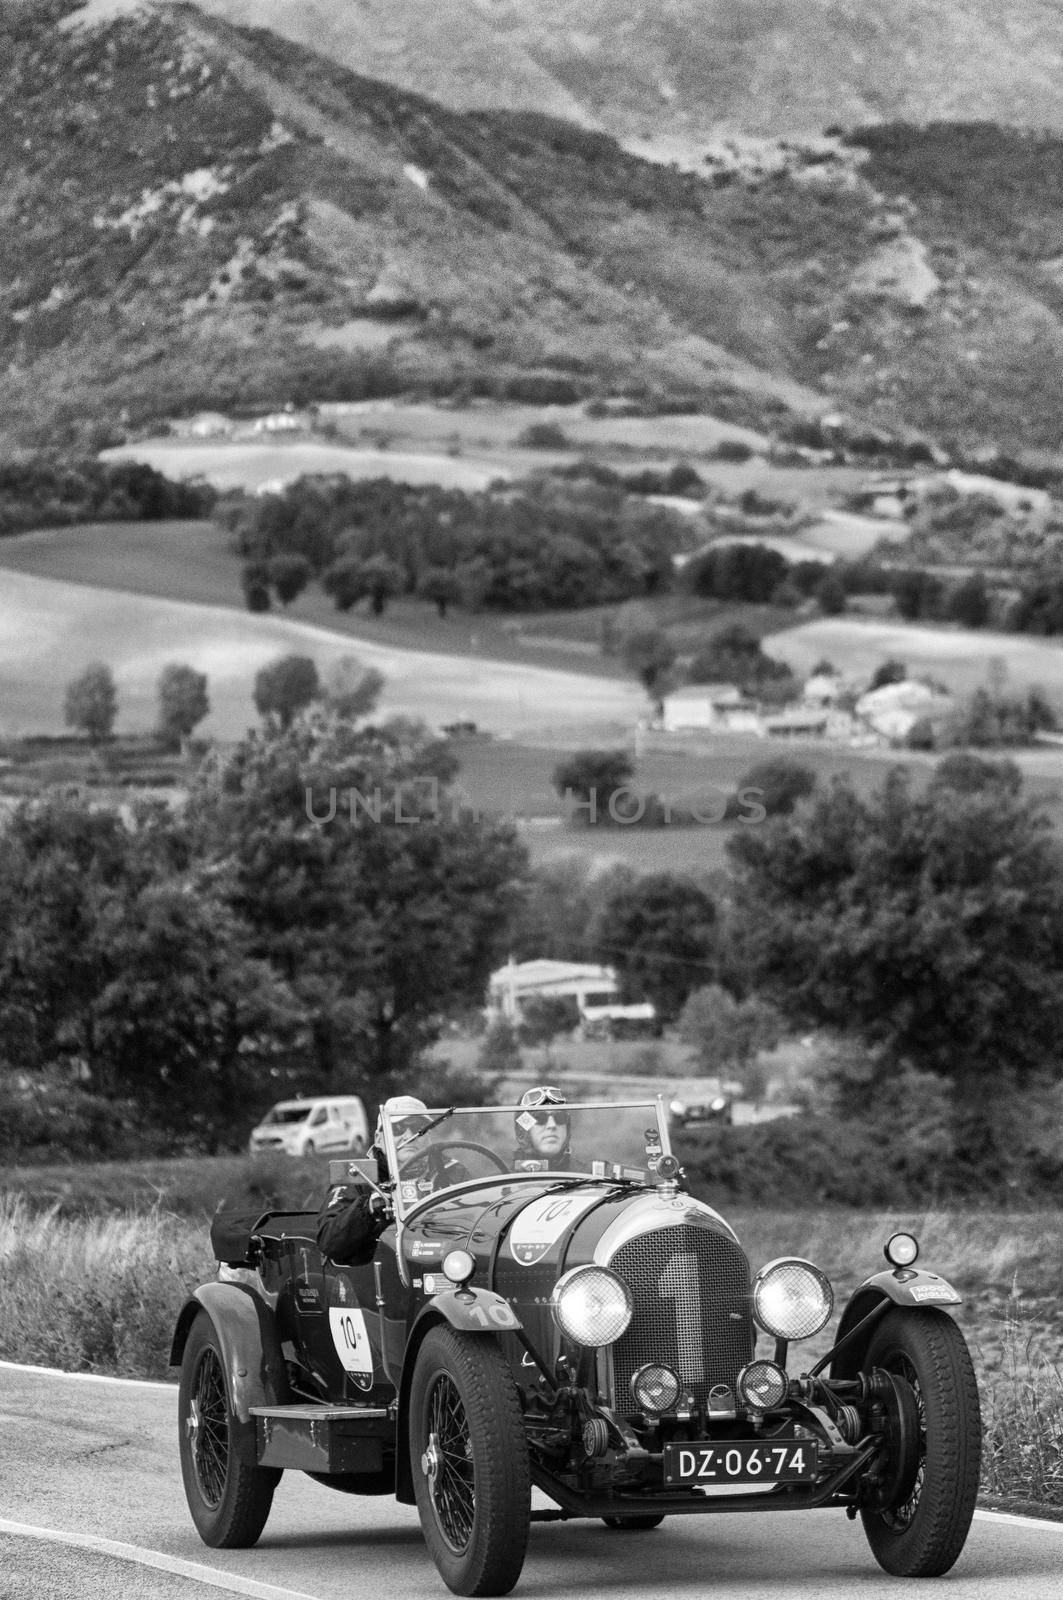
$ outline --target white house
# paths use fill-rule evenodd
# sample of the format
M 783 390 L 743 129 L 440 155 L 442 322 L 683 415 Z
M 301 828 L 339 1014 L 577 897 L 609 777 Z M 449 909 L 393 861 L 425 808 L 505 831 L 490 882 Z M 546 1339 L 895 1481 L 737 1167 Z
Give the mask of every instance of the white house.
M 576 963 L 544 958 L 517 963 L 511 958 L 507 965 L 492 973 L 488 982 L 488 1015 L 501 1016 L 516 1024 L 522 1020 L 522 1004 L 533 998 L 574 998 L 582 1024 L 608 1025 L 614 1022 L 653 1023 L 656 1009 L 648 1002 L 625 1005 L 620 998 L 620 987 L 613 968 L 591 963 Z
M 742 707 L 741 691 L 733 684 L 695 684 L 679 688 L 664 697 L 662 725 L 666 732 L 718 729 L 726 727 L 725 713 Z
M 906 680 L 884 685 L 861 696 L 855 706 L 856 715 L 879 736 L 894 742 L 904 740 L 918 721 L 926 719 L 934 724 L 944 720 L 954 709 L 953 699 L 921 680 Z

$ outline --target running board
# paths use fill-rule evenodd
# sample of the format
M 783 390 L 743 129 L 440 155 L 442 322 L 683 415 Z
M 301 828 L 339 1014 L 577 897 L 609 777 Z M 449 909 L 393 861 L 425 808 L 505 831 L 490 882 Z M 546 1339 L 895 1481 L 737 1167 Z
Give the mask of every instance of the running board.
M 322 1473 L 377 1473 L 383 1470 L 383 1444 L 395 1442 L 395 1422 L 385 1407 L 311 1404 L 250 1407 L 255 1426 L 257 1463 L 262 1466 Z

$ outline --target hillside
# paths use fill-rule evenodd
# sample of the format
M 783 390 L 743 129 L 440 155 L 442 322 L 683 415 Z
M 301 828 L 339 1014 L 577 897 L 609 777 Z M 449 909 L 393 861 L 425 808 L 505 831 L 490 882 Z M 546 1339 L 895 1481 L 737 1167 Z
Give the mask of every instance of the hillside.
M 808 136 L 835 122 L 849 126 L 885 120 L 985 120 L 1063 130 L 1063 85 L 1058 66 L 1063 47 L 1063 14 L 1055 0 L 1028 0 L 1010 9 L 982 0 L 808 0 L 537 0 L 297 0 L 196 0 L 200 11 L 235 24 L 268 29 L 362 75 L 380 78 L 458 109 L 534 110 L 602 127 L 622 138 L 647 139 L 668 148 L 693 150 L 724 132 Z M 101 17 L 130 10 L 132 0 L 90 0 L 89 13 Z
M 785 416 L 840 407 L 886 426 L 1003 445 L 1057 447 L 1063 403 L 1063 161 L 1056 137 L 974 126 L 894 127 L 774 151 L 775 167 L 735 169 L 721 157 L 702 176 L 642 161 L 599 131 L 530 112 L 460 112 L 344 68 L 269 32 L 238 29 L 189 5 L 141 13 L 124 0 L 98 0 L 76 17 L 70 0 L 0 0 L 0 424 L 9 439 L 115 438 L 120 427 L 200 407 L 241 408 L 406 392 L 548 401 L 625 394 L 653 407 L 684 405 L 767 427 Z

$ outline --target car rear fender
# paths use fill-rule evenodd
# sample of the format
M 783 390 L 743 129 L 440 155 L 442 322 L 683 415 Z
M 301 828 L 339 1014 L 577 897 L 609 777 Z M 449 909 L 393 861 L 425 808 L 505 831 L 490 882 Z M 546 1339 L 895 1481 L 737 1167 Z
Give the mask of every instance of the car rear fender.
M 409 1396 L 418 1353 L 425 1336 L 434 1327 L 445 1323 L 462 1333 L 493 1337 L 502 1332 L 519 1332 L 523 1326 L 510 1304 L 504 1297 L 485 1288 L 449 1290 L 432 1297 L 416 1316 L 407 1341 L 399 1390 L 399 1406 L 397 1428 L 397 1456 L 396 1497 L 401 1503 L 413 1504 L 415 1500 L 408 1446 L 409 1420 Z
M 903 1308 L 918 1309 L 960 1304 L 963 1298 L 954 1287 L 937 1274 L 920 1268 L 899 1268 L 881 1272 L 866 1280 L 854 1291 L 841 1317 L 835 1342 L 837 1348 L 876 1308 L 891 1305 Z M 852 1378 L 861 1370 L 877 1317 L 857 1332 L 831 1362 L 831 1376 L 835 1378 Z
M 189 1333 L 197 1314 L 205 1313 L 210 1319 L 224 1364 L 234 1415 L 234 1445 L 241 1458 L 249 1464 L 257 1465 L 255 1423 L 251 1406 L 286 1404 L 290 1398 L 287 1371 L 272 1313 L 263 1300 L 246 1285 L 211 1281 L 196 1289 L 179 1314 L 170 1351 L 170 1366 L 180 1365 Z

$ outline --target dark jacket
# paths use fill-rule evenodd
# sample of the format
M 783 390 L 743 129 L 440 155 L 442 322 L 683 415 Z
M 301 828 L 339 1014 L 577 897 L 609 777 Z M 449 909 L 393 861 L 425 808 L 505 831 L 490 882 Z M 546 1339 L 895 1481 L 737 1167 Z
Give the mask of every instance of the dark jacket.
M 339 1185 L 330 1190 L 319 1215 L 316 1238 L 323 1255 L 340 1265 L 365 1265 L 372 1259 L 379 1236 L 387 1225 L 387 1218 L 382 1198 L 364 1184 Z

